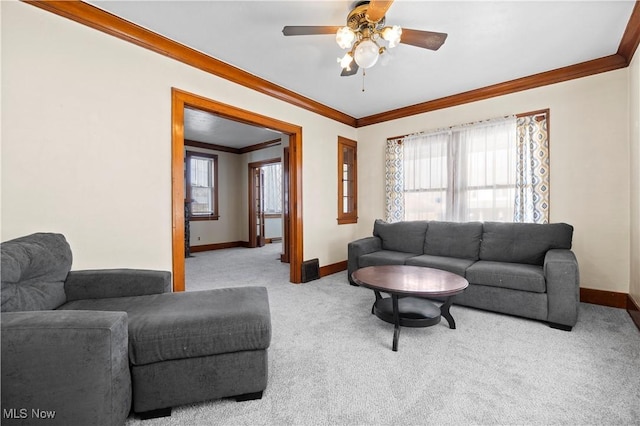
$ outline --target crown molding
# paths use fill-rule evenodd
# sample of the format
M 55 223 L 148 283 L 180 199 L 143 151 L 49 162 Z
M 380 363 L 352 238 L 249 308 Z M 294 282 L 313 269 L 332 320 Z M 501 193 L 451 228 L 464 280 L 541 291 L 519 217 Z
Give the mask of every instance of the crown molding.
M 277 138 L 279 139 L 276 139 L 260 143 L 248 146 L 240 149 L 240 151 L 242 154 L 268 148 L 281 145 L 282 141 L 281 138 Z
M 616 54 L 570 66 L 477 89 L 470 91 L 364 117 L 358 119 L 239 69 L 118 17 L 81 1 L 21 0 L 29 4 L 111 35 L 259 92 L 353 127 L 362 127 L 441 109 L 543 86 L 627 67 L 630 63 L 640 43 L 640 0 L 637 0 Z
M 628 66 L 631 62 L 640 42 L 640 0 L 637 0 L 622 38 L 617 53 L 625 58 Z
M 194 147 L 209 150 L 226 152 L 234 154 L 242 154 L 241 150 L 237 148 L 230 147 L 214 144 L 197 141 L 192 140 L 184 139 L 184 143 L 185 147 Z
M 283 139 L 280 138 L 272 140 L 252 145 L 241 148 L 236 148 L 219 145 L 210 143 L 184 139 L 184 146 L 195 147 L 210 150 L 226 152 L 236 154 L 243 154 L 272 147 L 281 145 Z
M 617 69 L 628 66 L 626 59 L 620 55 L 616 54 L 570 66 L 529 76 L 441 98 L 357 119 L 356 127 L 362 127 L 387 121 L 403 118 L 414 115 L 451 107 L 526 90 Z
M 81 1 L 21 0 L 24 2 L 129 42 L 176 60 L 204 71 L 291 104 L 351 126 L 355 126 L 355 118 L 261 78 L 146 29 Z

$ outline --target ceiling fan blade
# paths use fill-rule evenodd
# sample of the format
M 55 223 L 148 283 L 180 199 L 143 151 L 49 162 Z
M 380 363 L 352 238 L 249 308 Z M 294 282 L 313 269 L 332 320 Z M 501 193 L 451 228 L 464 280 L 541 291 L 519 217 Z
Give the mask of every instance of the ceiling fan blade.
M 331 34 L 335 35 L 339 28 L 342 28 L 338 26 L 285 26 L 282 31 L 285 36 L 315 35 Z
M 371 22 L 377 23 L 383 18 L 393 2 L 393 0 L 389 1 L 385 0 L 372 0 L 369 4 L 366 13 L 366 18 Z
M 359 67 L 353 60 L 350 66 L 350 70 L 348 72 L 348 68 L 344 68 L 341 73 L 340 76 L 348 76 L 355 75 L 358 71 Z
M 433 50 L 438 50 L 446 40 L 448 34 L 444 33 L 407 29 L 403 28 L 400 43 L 407 44 L 422 48 Z

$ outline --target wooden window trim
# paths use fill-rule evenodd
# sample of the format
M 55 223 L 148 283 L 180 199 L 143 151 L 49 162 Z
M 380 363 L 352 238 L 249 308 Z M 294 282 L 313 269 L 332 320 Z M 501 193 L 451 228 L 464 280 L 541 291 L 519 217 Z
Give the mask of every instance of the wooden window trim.
M 190 203 L 192 201 L 191 192 L 191 158 L 196 157 L 209 158 L 213 160 L 213 202 L 215 211 L 213 214 L 203 215 L 199 215 L 191 214 L 190 221 L 203 221 L 218 220 L 220 216 L 219 215 L 218 190 L 218 155 L 196 151 L 187 150 L 185 155 L 186 159 L 186 174 L 185 178 L 186 186 L 186 201 Z
M 357 169 L 357 142 L 343 137 L 338 136 L 338 165 L 337 169 L 338 185 L 338 214 L 337 221 L 339 225 L 346 224 L 352 224 L 357 223 L 358 218 L 357 209 L 358 200 L 357 193 L 358 182 Z M 345 213 L 343 210 L 344 201 L 343 178 L 343 168 L 344 158 L 343 154 L 344 148 L 349 148 L 353 150 L 353 184 L 352 191 L 354 200 L 353 205 L 353 211 Z

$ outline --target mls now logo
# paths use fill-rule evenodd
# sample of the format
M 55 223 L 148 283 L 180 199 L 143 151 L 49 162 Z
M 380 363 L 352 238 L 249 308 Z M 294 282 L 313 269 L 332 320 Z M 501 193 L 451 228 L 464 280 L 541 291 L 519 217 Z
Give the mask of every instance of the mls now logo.
M 34 419 L 54 419 L 57 412 L 52 411 L 37 409 L 33 409 L 29 410 L 25 408 L 11 408 L 9 409 L 3 409 L 2 416 L 6 419 L 25 419 L 29 418 Z

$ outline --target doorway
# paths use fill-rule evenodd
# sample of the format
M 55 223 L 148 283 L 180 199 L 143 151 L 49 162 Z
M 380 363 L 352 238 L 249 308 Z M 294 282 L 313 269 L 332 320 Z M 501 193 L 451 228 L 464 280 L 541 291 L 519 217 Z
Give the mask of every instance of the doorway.
M 184 209 L 185 187 L 183 164 L 184 148 L 184 108 L 188 107 L 210 112 L 227 119 L 251 125 L 264 127 L 288 136 L 289 141 L 288 158 L 288 166 L 283 173 L 288 194 L 285 204 L 289 219 L 284 226 L 284 231 L 287 236 L 288 257 L 291 283 L 301 283 L 302 249 L 302 214 L 301 210 L 302 192 L 302 150 L 301 127 L 225 104 L 172 88 L 172 211 L 173 287 L 174 291 L 185 291 L 185 262 L 184 258 L 185 248 L 185 220 Z
M 288 214 L 285 207 L 285 198 L 286 185 L 283 185 L 283 175 L 282 170 L 288 167 L 288 156 L 283 154 L 283 158 L 276 158 L 254 162 L 248 164 L 248 195 L 249 217 L 249 248 L 262 247 L 268 242 L 273 242 L 273 236 L 277 236 L 276 240 L 282 240 L 282 252 L 280 258 L 282 262 L 288 263 L 288 249 L 289 245 L 287 228 L 283 225 L 288 222 Z M 289 148 L 285 147 L 283 153 L 287 152 Z

